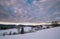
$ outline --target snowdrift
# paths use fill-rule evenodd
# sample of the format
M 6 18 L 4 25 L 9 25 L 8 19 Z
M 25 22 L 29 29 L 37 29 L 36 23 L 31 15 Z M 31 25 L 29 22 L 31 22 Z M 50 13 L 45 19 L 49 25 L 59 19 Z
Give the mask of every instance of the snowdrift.
M 0 39 L 60 39 L 60 27 L 56 27 L 54 28 L 46 29 L 37 31 L 37 32 L 30 33 L 22 34 L 14 35 L 4 36 L 0 36 Z

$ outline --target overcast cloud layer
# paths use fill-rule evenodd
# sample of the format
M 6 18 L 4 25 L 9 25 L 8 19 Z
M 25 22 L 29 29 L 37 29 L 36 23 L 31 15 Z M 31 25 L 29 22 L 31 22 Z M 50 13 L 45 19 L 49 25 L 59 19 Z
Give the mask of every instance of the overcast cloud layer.
M 0 21 L 14 22 L 44 22 L 57 20 L 60 21 L 60 0 L 0 0 Z

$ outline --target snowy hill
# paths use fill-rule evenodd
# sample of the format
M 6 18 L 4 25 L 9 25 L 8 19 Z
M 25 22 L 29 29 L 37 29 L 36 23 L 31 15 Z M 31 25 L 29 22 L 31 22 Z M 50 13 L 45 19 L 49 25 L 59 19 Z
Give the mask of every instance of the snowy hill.
M 46 29 L 37 31 L 37 32 L 30 33 L 22 34 L 14 35 L 4 36 L 0 36 L 0 39 L 60 39 L 60 27 L 56 27 L 54 28 Z

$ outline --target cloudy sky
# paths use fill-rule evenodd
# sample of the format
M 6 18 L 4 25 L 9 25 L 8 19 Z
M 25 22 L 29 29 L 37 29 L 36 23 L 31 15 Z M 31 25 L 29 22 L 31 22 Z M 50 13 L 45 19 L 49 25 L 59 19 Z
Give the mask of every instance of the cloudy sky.
M 60 22 L 60 0 L 0 0 L 0 21 L 11 22 L 45 22 L 50 21 L 59 20 Z

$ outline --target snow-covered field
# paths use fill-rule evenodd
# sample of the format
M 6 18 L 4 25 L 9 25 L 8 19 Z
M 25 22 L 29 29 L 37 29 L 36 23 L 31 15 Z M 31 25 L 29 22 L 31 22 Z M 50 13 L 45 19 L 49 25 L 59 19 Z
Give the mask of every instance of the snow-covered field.
M 36 31 L 37 32 L 23 34 L 13 35 L 1 36 L 0 35 L 0 39 L 60 39 L 60 27 L 56 27 L 54 28 L 47 29 Z

